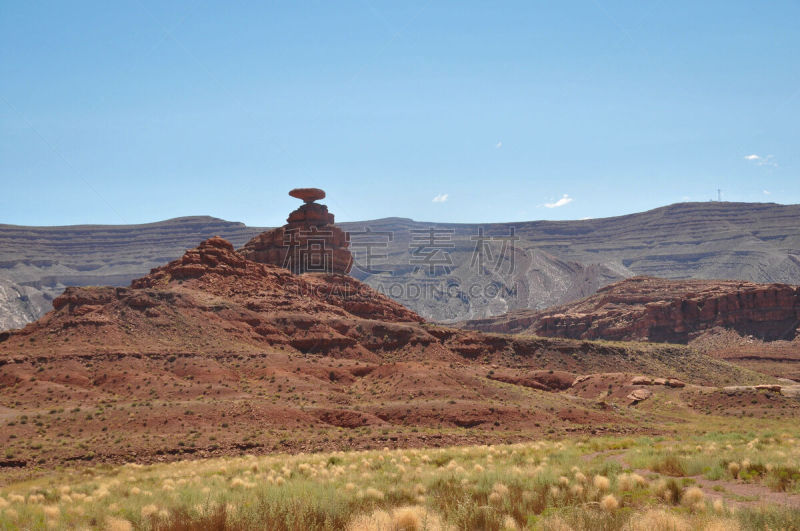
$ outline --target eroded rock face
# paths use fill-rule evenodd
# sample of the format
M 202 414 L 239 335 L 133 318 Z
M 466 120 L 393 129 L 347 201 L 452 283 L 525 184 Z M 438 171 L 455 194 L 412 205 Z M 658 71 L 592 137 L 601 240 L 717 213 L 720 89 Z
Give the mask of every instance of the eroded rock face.
M 181 258 L 154 269 L 146 276 L 133 281 L 129 287 L 70 287 L 54 300 L 54 309 L 38 321 L 0 338 L 0 358 L 25 346 L 28 352 L 49 343 L 43 337 L 59 337 L 65 347 L 59 354 L 92 353 L 152 353 L 201 351 L 205 353 L 258 352 L 267 347 L 291 348 L 301 352 L 333 353 L 363 358 L 376 356 L 365 345 L 377 351 L 413 345 L 420 350 L 438 341 L 417 325 L 423 318 L 350 276 L 325 274 L 294 275 L 286 269 L 245 259 L 225 239 L 214 237 L 187 251 Z
M 536 335 L 582 339 L 635 340 L 662 342 L 686 343 L 700 334 L 715 329 L 727 329 L 769 341 L 795 338 L 800 324 L 800 287 L 784 284 L 759 284 L 750 282 L 713 280 L 670 280 L 647 277 L 634 277 L 601 289 L 594 295 L 576 302 L 540 312 L 528 312 L 517 320 L 513 314 L 467 323 L 467 327 L 486 331 L 503 332 L 505 328 L 517 331 L 520 327 Z
M 213 237 L 200 244 L 197 248 L 188 250 L 182 257 L 165 266 L 151 270 L 150 275 L 133 281 L 132 286 L 136 288 L 152 287 L 167 283 L 172 280 L 178 280 L 201 277 L 210 271 L 225 276 L 247 273 L 246 260 L 236 253 L 231 243 L 221 237 Z
M 346 233 L 334 225 L 334 215 L 328 212 L 327 206 L 313 202 L 325 197 L 325 192 L 315 188 L 302 188 L 293 190 L 288 194 L 306 202 L 288 216 L 286 225 L 260 234 L 246 243 L 239 253 L 249 260 L 284 267 L 297 274 L 310 272 L 348 274 L 352 266 L 352 256 L 349 250 L 349 241 Z

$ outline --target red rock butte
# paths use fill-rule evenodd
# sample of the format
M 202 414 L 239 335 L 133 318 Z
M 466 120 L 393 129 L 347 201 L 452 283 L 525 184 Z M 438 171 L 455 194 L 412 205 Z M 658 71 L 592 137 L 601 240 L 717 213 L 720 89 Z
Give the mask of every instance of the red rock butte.
M 345 232 L 334 225 L 334 215 L 328 212 L 327 206 L 314 202 L 327 196 L 323 190 L 315 188 L 297 188 L 289 191 L 290 196 L 303 200 L 304 204 L 289 214 L 286 225 L 260 234 L 249 241 L 238 253 L 252 261 L 284 267 L 297 274 L 308 272 L 346 274 L 350 271 L 352 264 L 352 256 L 348 248 L 350 243 Z

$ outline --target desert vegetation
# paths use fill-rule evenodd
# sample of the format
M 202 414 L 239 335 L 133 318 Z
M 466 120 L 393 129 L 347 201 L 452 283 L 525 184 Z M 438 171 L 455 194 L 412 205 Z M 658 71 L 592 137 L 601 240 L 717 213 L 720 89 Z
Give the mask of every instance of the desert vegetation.
M 800 524 L 800 448 L 797 433 L 770 432 L 718 433 L 688 437 L 591 438 L 579 437 L 563 440 L 539 440 L 515 444 L 257 456 L 249 455 L 149 465 L 98 466 L 64 471 L 0 488 L 0 526 L 4 529 L 252 529 L 442 530 L 447 529 L 651 529 L 796 529 Z

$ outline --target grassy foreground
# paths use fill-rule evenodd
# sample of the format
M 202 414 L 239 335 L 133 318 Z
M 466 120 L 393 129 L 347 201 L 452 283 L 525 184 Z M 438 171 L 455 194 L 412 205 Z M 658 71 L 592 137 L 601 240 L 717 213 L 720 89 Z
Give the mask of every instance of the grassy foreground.
M 188 461 L 146 466 L 98 467 L 66 471 L 0 489 L 0 529 L 270 529 L 431 530 L 454 529 L 612 529 L 645 530 L 800 529 L 800 509 L 789 507 L 800 491 L 800 447 L 797 433 L 762 432 L 705 435 L 678 441 L 662 438 L 614 439 L 589 438 L 507 445 L 289 455 L 250 456 Z M 791 501 L 766 505 L 762 494 L 767 492 Z M 741 487 L 751 489 L 752 495 L 735 494 Z

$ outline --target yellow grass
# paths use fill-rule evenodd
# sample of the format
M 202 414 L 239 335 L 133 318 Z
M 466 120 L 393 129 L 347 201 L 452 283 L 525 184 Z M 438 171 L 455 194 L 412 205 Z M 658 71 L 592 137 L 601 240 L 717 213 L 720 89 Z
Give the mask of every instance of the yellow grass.
M 775 470 L 791 470 L 800 463 L 797 435 L 762 434 L 758 437 L 723 434 L 697 437 L 690 441 L 661 439 L 604 439 L 542 440 L 510 445 L 255 456 L 209 459 L 142 466 L 134 464 L 71 470 L 0 488 L 0 529 L 240 529 L 304 530 L 309 529 L 389 530 L 510 529 L 574 529 L 645 530 L 798 528 L 800 512 L 773 506 L 756 510 L 738 506 L 736 497 L 703 491 L 698 485 L 654 472 L 665 456 L 687 461 L 681 465 L 691 468 L 694 459 L 702 459 L 719 475 L 729 471 L 728 463 L 748 461 L 748 473 L 759 472 L 764 481 L 746 475 L 761 488 L 768 489 L 764 457 L 768 457 Z M 741 466 L 738 480 L 726 475 L 728 481 L 744 481 L 746 468 Z M 784 488 L 790 492 L 797 487 L 790 478 Z

